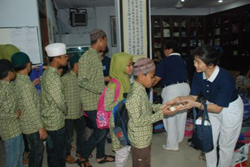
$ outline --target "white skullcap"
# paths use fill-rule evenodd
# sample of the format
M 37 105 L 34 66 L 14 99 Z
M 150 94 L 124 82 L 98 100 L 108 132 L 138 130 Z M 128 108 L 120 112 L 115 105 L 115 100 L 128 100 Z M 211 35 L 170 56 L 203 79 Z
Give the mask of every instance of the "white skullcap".
M 55 57 L 60 56 L 66 54 L 66 45 L 63 43 L 52 43 L 54 44 L 50 44 L 45 47 L 45 49 L 47 53 L 48 57 Z

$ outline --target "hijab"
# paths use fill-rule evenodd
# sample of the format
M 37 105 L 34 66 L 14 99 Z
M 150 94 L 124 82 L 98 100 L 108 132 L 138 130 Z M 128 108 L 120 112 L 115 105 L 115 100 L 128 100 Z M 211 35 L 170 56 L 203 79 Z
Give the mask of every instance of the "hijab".
M 121 53 L 117 53 L 112 56 L 111 61 L 110 70 L 109 74 L 111 78 L 114 78 L 118 80 L 120 87 L 120 91 L 119 95 L 118 100 L 119 101 L 123 99 L 123 93 L 128 93 L 128 92 L 130 89 L 131 83 L 130 85 L 130 80 L 129 76 L 126 72 L 127 66 L 128 65 L 130 60 L 132 60 L 132 55 L 128 54 L 129 53 L 119 52 Z M 113 83 L 108 85 L 112 86 L 111 87 L 115 88 Z

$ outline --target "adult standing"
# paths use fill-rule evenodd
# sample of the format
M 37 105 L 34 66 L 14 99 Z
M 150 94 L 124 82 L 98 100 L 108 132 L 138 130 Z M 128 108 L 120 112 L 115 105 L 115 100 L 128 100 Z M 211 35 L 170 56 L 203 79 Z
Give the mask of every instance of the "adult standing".
M 219 55 L 217 51 L 211 46 L 201 46 L 196 49 L 192 54 L 194 57 L 194 65 L 196 69 L 193 79 L 191 92 L 189 96 L 181 97 L 174 98 L 171 103 L 180 102 L 186 102 L 188 103 L 179 109 L 186 109 L 194 107 L 204 109 L 204 106 L 199 102 L 197 100 L 198 95 L 201 94 L 205 97 L 207 105 L 208 114 L 211 122 L 212 128 L 213 139 L 214 149 L 211 151 L 205 154 L 207 167 L 216 167 L 218 162 L 218 167 L 229 167 L 231 163 L 234 150 L 237 141 L 240 133 L 242 123 L 243 115 L 243 103 L 236 89 L 234 81 L 229 72 L 224 69 L 217 66 L 219 61 Z M 218 157 L 217 150 L 217 144 L 219 144 L 219 163 L 217 157 Z
M 48 67 L 44 72 L 42 78 L 41 87 L 42 85 L 41 104 L 41 117 L 48 135 L 46 142 L 46 146 L 48 161 L 48 167 L 65 167 L 66 152 L 65 145 L 65 117 L 67 114 L 67 108 L 65 99 L 63 93 L 63 87 L 60 76 L 58 70 L 61 67 L 67 65 L 66 45 L 62 43 L 53 43 L 45 47 L 50 62 Z
M 108 85 L 109 82 L 111 78 L 110 78 L 109 74 L 110 68 L 111 58 L 105 55 L 109 52 L 109 50 L 107 46 L 106 48 L 102 55 L 101 54 L 101 59 L 103 67 L 103 71 L 104 77 L 105 85 Z
M 106 48 L 107 44 L 107 39 L 106 34 L 103 30 L 99 29 L 94 29 L 90 34 L 91 43 L 91 47 L 82 55 L 79 61 L 79 72 L 78 79 L 81 90 L 80 96 L 85 113 L 86 113 L 91 121 L 94 128 L 93 132 L 86 142 L 85 147 L 81 156 L 83 158 L 81 162 L 78 158 L 77 164 L 81 166 L 91 166 L 88 160 L 88 158 L 96 146 L 97 149 L 96 160 L 99 163 L 110 162 L 114 161 L 114 157 L 105 155 L 105 142 L 107 131 L 107 129 L 97 129 L 96 119 L 98 99 L 105 87 L 104 80 L 103 70 L 99 52 L 104 52 Z
M 163 104 L 168 101 L 178 96 L 187 96 L 190 92 L 190 88 L 187 82 L 188 76 L 186 66 L 180 55 L 179 50 L 179 44 L 174 40 L 167 40 L 164 46 L 164 53 L 166 57 L 161 61 L 157 68 L 155 76 L 155 81 L 154 85 L 156 84 L 161 80 L 162 91 L 161 95 L 163 100 Z M 163 120 L 164 126 L 167 132 L 167 137 L 165 146 L 163 144 L 163 149 L 171 151 L 179 151 L 179 143 L 183 140 L 184 136 L 185 126 L 187 114 L 187 110 L 182 110 L 184 111 L 165 117 Z

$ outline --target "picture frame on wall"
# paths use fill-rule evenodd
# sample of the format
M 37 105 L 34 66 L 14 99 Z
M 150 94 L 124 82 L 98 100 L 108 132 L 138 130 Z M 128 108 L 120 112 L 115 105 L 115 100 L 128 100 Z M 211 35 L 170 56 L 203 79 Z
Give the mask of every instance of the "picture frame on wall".
M 117 39 L 116 24 L 116 20 L 115 16 L 111 16 L 110 19 L 111 33 L 111 39 L 112 47 L 116 47 L 117 45 Z

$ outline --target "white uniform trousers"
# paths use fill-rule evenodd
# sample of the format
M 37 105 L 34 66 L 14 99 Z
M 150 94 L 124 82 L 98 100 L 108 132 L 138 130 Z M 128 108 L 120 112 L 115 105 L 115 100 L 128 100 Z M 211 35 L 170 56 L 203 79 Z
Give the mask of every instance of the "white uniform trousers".
M 131 148 L 131 146 L 126 146 L 121 149 L 116 151 L 115 152 L 115 167 L 125 167 L 127 161 Z
M 217 146 L 219 143 L 219 162 L 218 167 L 230 167 L 234 150 L 237 140 L 238 140 L 241 129 L 243 117 L 243 104 L 242 100 L 239 96 L 238 99 L 233 102 L 230 103 L 228 108 L 223 108 L 221 112 L 219 114 L 213 113 L 209 113 L 208 112 L 212 127 L 213 139 L 214 149 L 210 152 L 205 154 L 207 167 L 217 167 Z
M 179 149 L 179 142 L 181 142 L 183 140 L 184 136 L 186 119 L 187 115 L 187 110 L 183 110 L 185 111 L 178 112 L 177 114 L 170 116 L 164 118 L 163 121 L 166 132 L 167 130 L 166 148 L 171 149 Z M 169 101 L 178 96 L 185 96 L 189 95 L 190 91 L 190 88 L 188 84 L 186 83 L 178 83 L 180 84 L 176 84 L 165 87 L 162 91 L 162 93 L 161 95 L 164 103 L 168 101 Z

